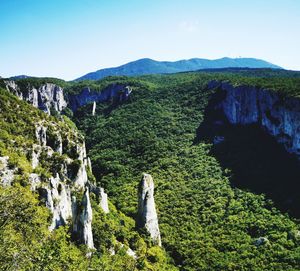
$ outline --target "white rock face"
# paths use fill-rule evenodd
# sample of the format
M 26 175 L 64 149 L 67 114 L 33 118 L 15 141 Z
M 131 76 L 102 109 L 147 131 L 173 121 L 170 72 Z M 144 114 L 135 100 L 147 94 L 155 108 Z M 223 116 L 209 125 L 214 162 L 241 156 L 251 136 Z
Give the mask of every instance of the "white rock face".
M 87 187 L 82 200 L 82 206 L 84 207 L 81 214 L 80 215 L 80 228 L 81 238 L 84 244 L 85 244 L 90 248 L 94 248 L 93 238 L 92 231 L 92 210 L 90 202 L 89 191 Z
M 43 148 L 39 145 L 34 144 L 33 146 L 32 153 L 32 168 L 35 169 L 39 164 L 39 159 L 42 149 Z
M 38 91 L 39 97 L 39 108 L 46 112 L 46 113 L 50 114 L 50 110 L 52 107 L 55 111 L 60 112 L 67 106 L 67 104 L 64 98 L 63 93 L 63 89 L 60 87 L 54 84 L 50 83 L 47 83 L 39 87 Z
M 212 81 L 208 87 L 214 87 L 219 86 L 224 92 L 225 97 L 220 106 L 222 107 L 224 113 L 231 124 L 241 124 L 243 125 L 255 123 L 262 127 L 280 143 L 284 145 L 285 149 L 290 153 L 296 154 L 300 160 L 300 99 L 292 98 L 282 98 L 275 92 L 263 89 L 259 89 L 254 87 L 244 86 L 233 87 L 230 83 L 225 82 L 221 83 L 214 81 Z
M 2 156 L 4 157 L 0 157 L 0 184 L 4 186 L 8 186 L 11 185 L 11 184 L 14 179 L 14 174 L 16 170 L 17 169 L 11 169 L 8 167 L 8 163 L 9 157 L 7 156 Z
M 63 153 L 62 137 L 61 136 L 58 132 L 56 141 L 57 145 L 55 149 L 55 151 L 59 153 L 61 156 Z
M 78 159 L 81 163 L 79 169 L 74 180 L 74 185 L 70 186 L 66 183 L 68 176 L 68 166 L 72 163 L 72 159 L 68 158 L 62 163 L 60 168 L 56 168 L 60 172 L 60 176 L 57 172 L 56 177 L 50 177 L 48 184 L 42 183 L 40 177 L 34 173 L 30 174 L 29 179 L 32 191 L 33 190 L 39 189 L 41 197 L 45 199 L 45 203 L 53 215 L 51 224 L 48 229 L 53 230 L 61 225 L 65 225 L 69 222 L 72 221 L 73 230 L 77 235 L 81 243 L 85 244 L 90 248 L 94 248 L 92 232 L 92 211 L 89 196 L 88 181 L 86 169 L 88 165 L 86 154 L 85 142 L 81 143 L 77 142 L 77 149 Z M 63 153 L 61 135 L 57 132 L 55 142 L 51 142 L 52 147 L 47 145 L 51 143 L 47 141 L 47 128 L 41 124 L 38 124 L 36 128 L 36 135 L 39 145 L 34 144 L 32 154 L 32 165 L 35 169 L 39 163 L 39 159 L 42 152 L 46 153 L 48 157 L 52 156 L 54 151 L 58 152 L 61 156 Z M 85 193 L 82 200 L 81 208 L 78 208 L 79 200 L 72 194 L 81 190 L 81 189 L 85 189 Z
M 80 146 L 81 145 L 77 145 L 77 153 L 79 154 L 78 159 L 81 163 L 76 177 L 74 182 L 77 187 L 81 187 L 82 188 L 86 185 L 88 180 L 86 168 L 88 165 L 86 153 L 85 143 L 84 143 Z
M 116 100 L 120 102 L 125 101 L 127 100 L 132 91 L 132 89 L 128 86 L 122 84 L 114 83 L 108 86 L 100 92 L 91 90 L 88 86 L 82 89 L 81 93 L 69 96 L 69 104 L 72 111 L 75 111 L 80 107 L 90 103 L 99 102 L 103 102 L 108 101 L 112 99 Z
M 31 154 L 31 161 L 32 169 L 36 169 L 42 161 L 40 161 L 41 157 L 46 160 L 46 164 L 51 166 L 49 173 L 53 176 L 47 177 L 31 172 L 28 179 L 30 183 L 32 191 L 38 191 L 42 200 L 44 200 L 46 207 L 52 212 L 52 220 L 48 230 L 52 231 L 62 225 L 70 224 L 71 228 L 76 239 L 90 248 L 94 248 L 92 230 L 92 210 L 89 195 L 89 183 L 87 173 L 87 167 L 91 169 L 91 163 L 86 154 L 85 144 L 79 136 L 74 142 L 67 142 L 66 151 L 66 155 L 70 149 L 72 153 L 70 157 L 62 156 L 64 154 L 62 134 L 53 126 L 55 124 L 42 121 L 37 123 L 35 132 L 36 142 L 32 147 Z M 44 101 L 47 106 L 48 96 L 57 103 L 52 104 L 55 110 L 60 110 L 65 106 L 58 101 L 62 96 L 62 92 L 49 84 L 47 84 L 39 90 L 34 89 L 30 89 L 27 98 L 34 105 L 36 105 L 36 101 L 40 102 L 41 90 L 44 94 Z M 9 168 L 9 156 L 0 157 L 0 185 L 11 185 L 18 168 L 13 169 Z M 101 199 L 99 203 L 105 213 L 109 213 L 107 196 L 103 189 L 95 186 L 94 193 Z M 74 165 L 73 163 L 76 158 L 81 162 L 78 171 L 74 173 Z M 19 88 L 12 80 L 8 88 L 15 88 L 16 92 Z M 82 200 L 76 198 L 81 191 L 85 191 Z M 74 154 L 74 144 L 76 144 L 76 154 Z M 23 93 L 19 92 L 20 98 L 22 98 Z M 51 128 L 55 129 L 51 135 Z M 31 152 L 27 148 L 26 152 Z M 56 159 L 50 159 L 51 157 Z
M 105 193 L 103 188 L 96 186 L 96 185 L 89 182 L 88 184 L 91 192 L 95 194 L 96 195 L 99 202 L 99 204 L 105 214 L 109 213 L 108 198 L 107 194 Z
M 108 200 L 107 194 L 105 193 L 103 188 L 100 188 L 100 205 L 104 213 L 109 213 Z
M 87 160 L 88 168 L 90 171 L 91 173 L 92 171 L 92 167 L 91 160 L 88 156 Z
M 92 116 L 96 115 L 95 114 L 96 106 L 96 102 L 94 101 L 93 103 Z
M 10 92 L 17 96 L 19 99 L 23 99 L 23 95 L 19 87 L 16 83 L 16 82 L 12 80 L 7 80 L 9 81 L 4 81 L 4 82 L 6 85 L 6 89 Z
M 137 256 L 135 251 L 134 251 L 130 248 L 128 248 L 126 252 L 127 255 L 135 259 L 137 259 Z
M 51 211 L 53 215 L 52 222 L 49 228 L 51 230 L 55 229 L 61 225 L 67 224 L 68 219 L 72 218 L 72 208 L 71 191 L 69 187 L 65 183 L 61 182 L 58 173 L 55 178 L 51 177 L 49 186 L 45 188 L 46 190 L 46 205 Z
M 31 88 L 33 89 L 29 89 L 27 98 L 24 99 L 26 100 L 33 105 L 33 106 L 38 108 L 39 107 L 39 103 L 38 90 L 35 88 Z
M 138 216 L 137 223 L 139 227 L 145 227 L 149 233 L 153 241 L 157 243 L 161 247 L 161 238 L 159 229 L 157 213 L 156 211 L 154 197 L 154 184 L 152 176 L 149 174 L 144 173 L 142 179 L 140 183 L 139 189 Z
M 38 141 L 39 145 L 42 145 L 40 146 L 45 147 L 47 143 L 47 136 L 46 134 L 47 128 L 41 125 L 38 125 L 36 128 L 35 133 L 36 131 L 36 137 Z
M 41 183 L 41 179 L 38 174 L 32 173 L 29 176 L 29 181 L 31 186 L 31 190 L 34 191 L 36 191 L 38 187 L 39 187 Z
M 20 88 L 16 82 L 12 80 L 8 80 L 10 81 L 5 81 L 6 89 L 20 98 L 28 102 L 34 106 L 42 110 L 48 114 L 50 114 L 52 109 L 60 113 L 67 105 L 66 101 L 65 101 L 62 88 L 56 85 L 51 83 L 47 83 L 42 85 L 37 89 L 35 87 L 28 85 L 25 91 L 20 89 Z

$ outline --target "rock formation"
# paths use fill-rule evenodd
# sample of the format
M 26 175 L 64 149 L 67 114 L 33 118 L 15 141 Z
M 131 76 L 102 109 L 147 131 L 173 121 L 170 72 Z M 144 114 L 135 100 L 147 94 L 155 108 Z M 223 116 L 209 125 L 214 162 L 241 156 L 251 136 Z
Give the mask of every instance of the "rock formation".
M 107 194 L 105 193 L 103 188 L 100 188 L 100 205 L 104 213 L 109 213 L 108 200 Z
M 11 185 L 12 182 L 14 178 L 14 171 L 15 173 L 16 169 L 10 169 L 8 165 L 9 157 L 7 156 L 2 156 L 4 157 L 0 157 L 0 184 L 4 186 Z
M 96 102 L 94 101 L 93 103 L 92 116 L 96 115 L 95 114 L 96 106 Z
M 89 190 L 87 186 L 81 203 L 83 211 L 80 213 L 79 222 L 79 226 L 78 228 L 80 236 L 80 240 L 82 240 L 84 244 L 88 246 L 90 248 L 94 248 L 93 238 L 92 231 L 92 211 L 89 194 Z
M 72 218 L 72 211 L 71 192 L 70 188 L 66 184 L 60 180 L 58 173 L 55 178 L 51 176 L 49 186 L 41 189 L 42 193 L 44 192 L 46 194 L 42 194 L 45 199 L 46 205 L 50 210 L 53 215 L 51 224 L 49 228 L 51 230 L 55 229 L 61 225 L 66 225 L 69 218 Z
M 41 145 L 42 147 L 46 146 L 47 136 L 46 134 L 47 128 L 41 125 L 38 125 L 36 128 L 35 132 L 37 140 L 40 146 Z
M 156 211 L 154 197 L 154 184 L 152 176 L 149 174 L 144 173 L 141 180 L 139 187 L 138 194 L 139 199 L 138 204 L 138 209 L 137 226 L 141 228 L 145 227 L 149 233 L 151 238 L 157 245 L 161 246 L 161 238 L 159 229 L 157 213 Z
M 51 176 L 43 176 L 36 173 L 38 172 L 31 172 L 28 177 L 31 190 L 38 192 L 39 196 L 41 200 L 51 212 L 52 218 L 49 227 L 51 231 L 62 225 L 69 224 L 74 236 L 79 242 L 88 246 L 88 248 L 94 248 L 92 232 L 92 210 L 89 195 L 90 187 L 94 187 L 92 192 L 98 197 L 99 203 L 105 213 L 109 213 L 107 195 L 102 188 L 90 183 L 87 175 L 87 171 L 91 164 L 86 154 L 85 144 L 80 135 L 75 133 L 69 138 L 69 133 L 63 134 L 58 130 L 55 123 L 43 121 L 36 124 L 35 132 L 36 140 L 28 152 L 33 170 L 39 166 L 43 167 L 46 165 Z M 9 167 L 9 156 L 0 157 L 0 185 L 11 185 L 19 169 Z M 64 149 L 62 143 L 64 140 Z
M 100 206 L 104 213 L 109 213 L 108 198 L 107 194 L 105 193 L 103 188 L 97 186 L 89 182 L 88 184 L 90 191 L 94 193 L 96 196 Z
M 227 82 L 212 81 L 209 85 L 210 88 L 219 87 L 223 93 L 223 99 L 218 106 L 222 109 L 229 123 L 245 125 L 250 124 L 257 124 L 264 129 L 278 141 L 276 142 L 283 144 L 286 150 L 290 153 L 297 155 L 300 160 L 300 132 L 299 128 L 300 124 L 300 100 L 295 98 L 289 97 L 284 98 L 274 91 L 247 86 L 244 85 L 235 87 L 231 84 Z
M 21 99 L 26 101 L 33 105 L 33 106 L 38 108 L 50 115 L 52 109 L 57 112 L 61 112 L 67 105 L 67 104 L 64 98 L 63 89 L 55 84 L 49 83 L 42 84 L 38 89 L 33 86 L 29 85 L 25 88 L 27 89 L 22 89 L 16 82 L 12 80 L 4 81 L 6 85 L 6 89 L 17 96 Z
M 50 115 L 53 111 L 60 113 L 63 109 L 67 107 L 67 103 L 64 96 L 64 92 L 61 87 L 51 83 L 46 83 L 41 85 L 37 88 L 29 84 L 25 87 L 23 86 L 19 86 L 17 81 L 12 80 L 4 80 L 4 83 L 8 91 L 14 94 L 21 99 L 27 101 L 35 107 L 40 109 Z M 96 106 L 96 102 L 104 102 L 112 100 L 120 102 L 127 100 L 132 90 L 129 86 L 123 84 L 113 83 L 105 88 L 100 92 L 92 91 L 89 87 L 83 88 L 79 94 L 69 95 L 69 105 L 72 110 L 76 111 L 78 107 L 84 106 L 89 103 L 93 103 L 92 115 L 95 115 Z
M 111 84 L 100 92 L 93 91 L 88 87 L 84 88 L 79 94 L 69 96 L 70 107 L 72 111 L 76 111 L 78 107 L 80 107 L 90 103 L 97 102 L 103 102 L 108 101 L 114 99 L 121 102 L 127 99 L 131 92 L 132 91 L 130 87 L 122 84 Z M 92 113 L 94 112 L 93 110 Z

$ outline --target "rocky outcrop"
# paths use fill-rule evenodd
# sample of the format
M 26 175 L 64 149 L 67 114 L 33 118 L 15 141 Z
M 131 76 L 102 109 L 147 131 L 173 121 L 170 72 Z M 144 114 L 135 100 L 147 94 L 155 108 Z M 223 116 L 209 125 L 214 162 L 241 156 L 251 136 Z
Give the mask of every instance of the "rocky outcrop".
M 45 187 L 40 189 L 40 194 L 45 200 L 46 205 L 50 210 L 53 216 L 52 218 L 52 222 L 49 229 L 52 230 L 62 225 L 66 225 L 69 219 L 71 219 L 73 214 L 72 213 L 71 188 L 61 181 L 58 173 L 55 178 L 51 176 L 49 185 Z
M 93 104 L 92 115 L 93 117 L 95 115 L 96 107 L 96 102 L 94 100 Z
M 11 185 L 12 182 L 14 178 L 14 174 L 17 169 L 13 169 L 9 168 L 8 161 L 9 163 L 9 157 L 7 156 L 2 156 L 4 157 L 0 157 L 0 184 L 4 186 Z
M 42 110 L 48 114 L 51 114 L 51 109 L 57 112 L 61 112 L 67 105 L 66 100 L 65 102 L 64 96 L 63 89 L 55 84 L 49 83 L 42 84 L 39 88 L 35 88 L 35 87 L 28 84 L 25 89 L 20 87 L 16 82 L 12 80 L 7 80 L 9 81 L 4 81 L 7 90 L 19 97 L 19 98 L 28 102 L 34 106 Z
M 50 83 L 46 83 L 41 85 L 37 88 L 28 84 L 25 88 L 22 84 L 22 88 L 16 81 L 12 80 L 3 80 L 7 90 L 17 96 L 21 99 L 27 101 L 35 107 L 40 109 L 50 115 L 54 111 L 60 113 L 63 109 L 67 107 L 67 103 L 64 97 L 64 92 L 62 88 L 54 84 Z M 68 99 L 70 108 L 74 111 L 79 107 L 83 106 L 89 103 L 93 103 L 92 115 L 95 115 L 96 106 L 96 102 L 104 102 L 113 100 L 114 101 L 121 102 L 127 100 L 132 90 L 129 86 L 123 84 L 115 83 L 108 86 L 99 92 L 93 91 L 88 87 L 83 88 L 79 94 L 69 95 Z
M 258 247 L 269 243 L 269 240 L 265 237 L 261 237 L 257 238 L 254 242 L 254 245 Z
M 46 147 L 47 137 L 47 133 L 46 135 L 47 128 L 45 127 L 41 124 L 37 126 L 36 125 L 36 129 L 35 132 L 37 140 L 39 144 L 40 145 L 44 147 L 45 145 Z
M 157 214 L 155 206 L 154 195 L 154 184 L 152 176 L 149 174 L 144 173 L 141 181 L 139 186 L 138 195 L 139 196 L 138 207 L 137 226 L 141 228 L 145 228 L 149 233 L 151 238 L 157 245 L 161 246 L 161 239 L 159 227 Z
M 126 254 L 136 260 L 137 259 L 137 255 L 135 251 L 133 251 L 129 246 L 126 251 Z M 116 242 L 115 247 L 116 245 L 117 249 L 122 249 L 126 246 L 124 244 L 117 241 Z M 111 250 L 109 250 L 111 255 L 115 255 L 116 254 L 116 250 L 114 246 L 109 249 Z
M 86 168 L 87 170 L 88 162 L 86 152 L 85 144 L 84 142 L 82 146 L 78 145 L 77 146 L 78 159 L 80 162 L 79 170 L 78 171 L 74 182 L 75 186 L 82 188 L 86 185 L 88 180 L 87 173 Z
M 107 101 L 114 100 L 121 102 L 127 100 L 132 90 L 129 86 L 121 84 L 111 84 L 100 92 L 93 91 L 88 87 L 84 88 L 79 94 L 69 96 L 69 103 L 72 110 L 72 111 L 76 111 L 77 109 L 78 108 L 87 104 L 97 102 L 103 102 Z M 94 111 L 93 109 L 92 114 Z
M 26 174 L 19 173 L 23 171 L 9 163 L 9 156 L 0 157 L 0 185 L 12 185 L 15 179 L 28 176 L 28 180 L 31 190 L 38 193 L 41 201 L 50 210 L 52 217 L 49 227 L 51 231 L 62 225 L 69 225 L 74 239 L 92 249 L 94 248 L 92 230 L 92 211 L 90 199 L 90 192 L 95 194 L 104 213 L 109 213 L 107 195 L 104 189 L 93 184 L 88 179 L 88 171 L 92 172 L 91 160 L 87 156 L 85 143 L 82 137 L 74 129 L 71 134 L 65 126 L 61 126 L 56 122 L 44 119 L 35 124 L 35 140 L 31 147 L 27 145 L 25 149 L 20 149 L 20 153 L 24 153 L 27 159 L 31 160 L 31 167 L 26 165 Z M 42 109 L 49 114 L 52 109 L 60 112 L 66 104 L 63 99 L 62 89 L 52 84 L 44 84 L 39 89 L 29 88 L 25 91 L 20 89 L 18 85 L 13 81 L 6 81 L 7 88 L 21 99 L 23 99 Z
M 88 184 L 91 192 L 93 192 L 96 196 L 100 206 L 104 213 L 109 213 L 108 198 L 107 194 L 104 191 L 104 189 L 93 184 L 89 183 Z
M 100 194 L 99 192 L 100 202 L 100 206 L 102 209 L 104 213 L 109 213 L 108 200 L 107 194 L 105 193 L 103 188 L 100 188 Z
M 52 222 L 48 229 L 52 230 L 62 225 L 66 225 L 70 219 L 73 223 L 73 228 L 78 234 L 79 238 L 82 243 L 87 244 L 89 248 L 93 248 L 93 244 L 90 237 L 92 235 L 91 226 L 91 220 L 92 212 L 89 199 L 89 192 L 85 193 L 81 202 L 81 208 L 78 208 L 77 203 L 81 201 L 71 194 L 75 194 L 83 189 L 88 190 L 87 184 L 88 180 L 86 170 L 87 164 L 85 143 L 76 142 L 76 151 L 77 155 L 74 155 L 79 164 L 78 168 L 72 166 L 74 162 L 70 157 L 58 168 L 56 168 L 56 173 L 55 177 L 50 177 L 49 182 L 41 182 L 41 181 L 37 174 L 30 174 L 29 182 L 30 181 L 32 190 L 39 189 L 40 197 L 44 200 L 46 205 L 50 210 L 52 214 Z M 48 128 L 44 124 L 40 123 L 36 125 L 36 134 L 37 144 L 33 144 L 32 159 L 32 165 L 35 169 L 40 163 L 39 159 L 43 152 L 47 154 L 43 156 L 45 157 L 51 158 L 55 150 L 59 155 L 63 155 L 62 140 L 61 134 L 57 131 L 50 136 L 47 132 Z M 69 183 L 69 178 L 71 178 L 72 183 Z M 83 221 L 85 217 L 88 221 Z M 73 171 L 78 170 L 74 173 L 69 171 Z
M 79 228 L 80 238 L 83 242 L 86 245 L 90 248 L 94 248 L 93 238 L 92 231 L 92 211 L 89 194 L 89 190 L 87 187 L 86 189 L 81 203 L 82 207 L 82 211 L 80 214 L 79 225 L 78 230 Z
M 281 145 L 282 143 L 288 152 L 296 155 L 300 160 L 300 99 L 289 97 L 283 97 L 274 91 L 248 86 L 234 86 L 227 82 L 222 82 L 212 81 L 209 85 L 210 88 L 218 87 L 223 93 L 223 99 L 217 106 L 222 109 L 229 123 L 234 124 L 246 125 L 249 124 L 257 124 L 264 129 L 278 141 Z
M 38 192 L 40 199 L 46 206 L 51 211 L 52 219 L 49 226 L 49 230 L 54 230 L 60 226 L 69 224 L 74 236 L 76 240 L 90 248 L 94 248 L 92 230 L 92 211 L 89 192 L 91 187 L 93 187 L 93 191 L 99 199 L 99 203 L 105 213 L 109 213 L 107 197 L 102 188 L 90 183 L 87 176 L 87 168 L 92 166 L 86 155 L 85 143 L 80 139 L 73 137 L 74 142 L 70 142 L 63 148 L 61 147 L 55 150 L 51 149 L 57 145 L 52 142 L 62 142 L 62 136 L 58 131 L 54 131 L 49 123 L 42 122 L 36 124 L 36 142 L 32 145 L 31 160 L 32 169 L 35 170 L 38 166 L 42 167 L 36 172 L 31 172 L 28 177 L 31 190 Z M 4 186 L 12 185 L 16 175 L 18 172 L 18 168 L 13 168 L 9 163 L 9 156 L 0 157 L 0 184 Z M 47 176 L 43 176 L 38 173 L 45 165 L 48 166 Z M 48 134 L 53 132 L 52 136 Z M 50 136 L 51 142 L 48 141 Z M 71 157 L 67 155 L 71 153 Z M 48 174 L 52 174 L 49 178 Z

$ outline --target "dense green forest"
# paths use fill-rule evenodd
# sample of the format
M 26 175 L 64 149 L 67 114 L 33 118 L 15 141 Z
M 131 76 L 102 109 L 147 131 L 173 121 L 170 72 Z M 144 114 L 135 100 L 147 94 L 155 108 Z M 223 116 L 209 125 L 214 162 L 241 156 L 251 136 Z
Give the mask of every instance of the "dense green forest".
M 300 92 L 298 75 L 289 77 L 283 72 L 281 77 L 267 70 L 265 76 L 270 73 L 272 76 L 258 78 L 255 73 L 245 76 L 246 71 L 214 73 L 205 72 L 170 75 L 150 75 L 128 80 L 128 84 L 140 84 L 125 104 L 111 103 L 97 104 L 96 116 L 91 115 L 91 104 L 79 109 L 74 116 L 74 120 L 78 126 L 86 135 L 87 146 L 94 166 L 94 172 L 97 179 L 107 190 L 111 200 L 119 210 L 132 217 L 136 216 L 136 189 L 141 171 L 153 174 L 156 185 L 156 199 L 163 245 L 178 267 L 182 270 L 300 270 L 300 253 L 299 222 L 275 207 L 272 198 L 246 187 L 238 188 L 236 179 L 244 175 L 234 175 L 234 162 L 222 163 L 222 152 L 217 155 L 214 146 L 206 140 L 199 140 L 198 129 L 205 117 L 204 113 L 210 99 L 216 90 L 207 90 L 207 83 L 211 80 L 228 80 L 235 84 L 247 84 L 279 91 L 285 95 L 296 95 Z M 259 153 L 250 155 L 250 149 L 241 159 L 259 159 Z M 248 141 L 245 137 L 240 139 L 236 136 L 237 148 Z M 261 176 L 267 168 L 258 169 L 255 177 Z M 250 138 L 251 133 L 243 133 Z M 109 80 L 119 81 L 117 77 Z M 243 155 L 242 151 L 234 154 Z M 252 181 L 248 178 L 245 183 Z
M 227 69 L 164 75 L 148 75 L 137 77 L 108 77 L 98 81 L 66 82 L 57 79 L 39 78 L 29 78 L 16 80 L 24 88 L 29 84 L 37 87 L 44 82 L 52 82 L 64 87 L 66 98 L 71 94 L 79 93 L 83 87 L 89 86 L 92 90 L 100 91 L 110 84 L 117 82 L 131 86 L 133 90 L 127 101 L 121 102 L 114 100 L 97 104 L 96 114 L 92 117 L 92 104 L 88 104 L 73 113 L 67 109 L 62 116 L 49 116 L 15 97 L 4 90 L 0 90 L 0 156 L 10 155 L 11 167 L 18 166 L 17 178 L 11 187 L 0 187 L 0 262 L 1 270 L 171 270 L 193 271 L 198 270 L 248 270 L 255 271 L 300 270 L 300 224 L 297 208 L 291 209 L 283 204 L 282 194 L 298 195 L 296 182 L 299 175 L 299 164 L 266 135 L 256 127 L 225 127 L 224 133 L 229 140 L 222 144 L 214 145 L 209 135 L 212 131 L 207 122 L 207 107 L 218 90 L 206 87 L 211 80 L 229 81 L 236 85 L 250 85 L 269 89 L 286 96 L 298 96 L 300 92 L 300 73 L 277 70 L 259 69 Z M 105 188 L 110 200 L 110 214 L 104 214 L 95 197 L 91 196 L 93 211 L 93 230 L 95 250 L 91 257 L 86 257 L 87 249 L 72 240 L 68 226 L 61 227 L 53 232 L 48 231 L 50 213 L 38 199 L 37 193 L 31 193 L 27 179 L 32 170 L 26 150 L 35 142 L 34 124 L 42 120 L 69 136 L 75 133 L 80 138 L 85 137 L 88 154 L 92 161 L 93 173 L 89 172 L 89 177 Z M 155 186 L 155 200 L 158 213 L 163 248 L 153 245 L 144 231 L 135 229 L 135 221 L 137 210 L 137 188 L 143 171 L 153 175 Z M 38 174 L 48 177 L 52 162 L 35 169 Z M 137 252 L 137 261 L 125 253 L 128 246 Z M 112 255 L 110 249 L 115 246 L 116 254 Z M 267 154 L 276 148 L 276 155 Z M 288 191 L 283 184 L 291 185 Z M 274 178 L 276 185 L 271 186 Z

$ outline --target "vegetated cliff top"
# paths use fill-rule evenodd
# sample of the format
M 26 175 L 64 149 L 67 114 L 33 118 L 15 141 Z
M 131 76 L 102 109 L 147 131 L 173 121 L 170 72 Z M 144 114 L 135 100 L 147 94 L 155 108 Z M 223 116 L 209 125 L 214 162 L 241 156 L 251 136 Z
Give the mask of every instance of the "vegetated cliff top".
M 183 85 L 188 82 L 201 78 L 209 80 L 229 81 L 236 86 L 239 85 L 247 85 L 272 90 L 278 92 L 282 95 L 287 96 L 300 96 L 300 72 L 280 69 L 266 68 L 238 68 L 234 67 L 231 68 L 203 69 L 198 71 L 184 72 L 165 74 L 159 74 L 143 75 L 134 77 L 120 76 L 107 76 L 103 79 L 97 80 L 71 81 L 65 81 L 61 79 L 44 77 L 45 78 L 32 77 L 15 79 L 22 90 L 26 91 L 28 84 L 37 88 L 44 83 L 52 83 L 64 88 L 65 98 L 68 99 L 68 94 L 77 94 L 81 92 L 83 88 L 88 87 L 94 91 L 99 91 L 99 92 L 109 85 L 115 83 L 129 84 L 131 87 L 138 88 L 147 85 L 151 88 L 150 83 L 154 87 L 156 82 L 159 82 L 160 86 L 169 86 L 179 84 Z M 5 87 L 4 80 L 11 80 L 2 78 L 0 80 L 0 86 Z
M 97 71 L 89 73 L 79 78 L 75 79 L 75 81 L 90 80 L 98 80 L 107 76 L 118 76 L 122 75 L 129 76 L 136 76 L 148 74 L 173 73 L 189 71 L 194 71 L 203 69 L 226 68 L 233 67 L 264 68 L 268 68 L 281 69 L 281 67 L 260 59 L 250 58 L 231 58 L 226 57 L 214 60 L 197 58 L 193 58 L 188 60 L 181 60 L 172 62 L 170 61 L 158 61 L 151 59 L 147 58 L 141 59 L 134 61 L 128 63 L 117 67 L 101 69 Z

